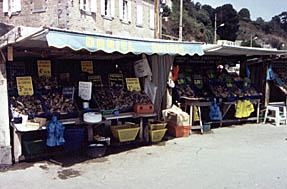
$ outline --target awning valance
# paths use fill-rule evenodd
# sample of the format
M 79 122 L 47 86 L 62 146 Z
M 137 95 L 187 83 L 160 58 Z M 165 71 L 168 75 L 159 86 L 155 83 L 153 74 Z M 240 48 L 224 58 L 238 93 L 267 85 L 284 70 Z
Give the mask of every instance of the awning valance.
M 98 35 L 79 33 L 66 31 L 56 30 L 52 30 L 50 29 L 46 35 L 47 42 L 50 47 L 63 48 L 68 47 L 76 51 L 78 50 L 85 49 L 91 52 L 99 51 L 103 51 L 109 53 L 115 52 L 119 52 L 123 54 L 131 53 L 136 54 L 140 54 L 144 53 L 149 55 L 154 54 L 165 55 L 163 54 L 176 55 L 191 55 L 191 56 L 195 54 L 199 55 L 203 55 L 204 53 L 200 43 L 191 43 L 171 41 L 161 40 L 149 40 L 135 39 L 125 38 L 103 35 Z

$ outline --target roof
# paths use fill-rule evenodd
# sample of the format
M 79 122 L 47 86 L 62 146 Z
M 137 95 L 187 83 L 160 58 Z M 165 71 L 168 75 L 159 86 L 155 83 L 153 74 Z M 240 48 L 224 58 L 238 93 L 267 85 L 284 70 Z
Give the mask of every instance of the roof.
M 239 46 L 234 46 L 220 45 L 206 44 L 202 46 L 204 51 L 205 55 L 209 55 L 228 56 L 261 56 L 280 55 L 287 54 L 287 51 L 285 50 L 270 49 L 264 48 L 245 47 Z
M 132 53 L 135 54 L 142 54 L 142 53 L 150 55 L 154 54 L 163 55 L 167 54 L 172 55 L 195 55 L 193 54 L 203 55 L 202 43 L 190 42 L 184 42 L 164 40 L 129 38 L 125 38 L 118 36 L 88 33 L 50 28 L 43 27 L 39 28 L 33 28 L 20 26 L 15 28 L 0 38 L 0 49 L 8 45 L 12 45 L 16 47 L 29 48 L 45 48 L 54 47 L 59 49 L 67 47 L 75 51 L 83 50 L 84 49 L 91 52 L 103 51 L 109 53 L 118 52 L 122 54 Z

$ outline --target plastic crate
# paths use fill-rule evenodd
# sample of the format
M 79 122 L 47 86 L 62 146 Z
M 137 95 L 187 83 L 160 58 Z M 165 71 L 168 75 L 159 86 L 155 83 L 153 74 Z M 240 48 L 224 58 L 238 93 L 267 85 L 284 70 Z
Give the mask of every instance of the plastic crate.
M 188 137 L 190 134 L 191 126 L 178 126 L 170 125 L 169 123 L 168 127 L 168 131 L 169 135 L 173 136 L 174 137 Z
M 154 105 L 152 104 L 135 104 L 134 107 L 134 112 L 138 114 L 149 114 L 154 113 Z
M 154 121 L 149 123 L 150 129 L 151 130 L 155 130 L 164 129 L 166 127 L 167 123 L 159 121 Z
M 157 142 L 161 141 L 164 136 L 164 135 L 167 130 L 168 129 L 160 129 L 158 130 L 151 130 L 150 133 L 150 138 L 151 142 Z
M 41 140 L 41 139 L 39 140 L 27 141 L 23 141 L 23 148 L 24 146 L 23 153 L 26 155 L 33 155 L 45 153 L 46 149 L 46 145 L 45 140 Z
M 140 129 L 140 127 L 136 125 L 128 124 L 124 125 L 122 125 L 110 126 L 112 133 L 114 138 L 119 140 L 121 142 L 133 141 L 135 140 L 138 133 Z

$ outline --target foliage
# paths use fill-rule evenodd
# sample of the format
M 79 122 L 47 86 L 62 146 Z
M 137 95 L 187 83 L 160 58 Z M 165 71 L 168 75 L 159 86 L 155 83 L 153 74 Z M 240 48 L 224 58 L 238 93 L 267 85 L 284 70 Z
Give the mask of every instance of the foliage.
M 239 15 L 239 19 L 247 22 L 251 21 L 250 17 L 250 13 L 248 9 L 246 8 L 244 8 L 240 10 L 238 14 Z

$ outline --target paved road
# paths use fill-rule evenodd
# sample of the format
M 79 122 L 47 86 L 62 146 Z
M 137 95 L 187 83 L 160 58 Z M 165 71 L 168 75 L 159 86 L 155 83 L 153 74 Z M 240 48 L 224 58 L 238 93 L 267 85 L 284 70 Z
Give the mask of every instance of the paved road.
M 239 188 L 262 189 L 287 189 L 287 127 L 277 127 L 270 125 L 247 124 L 243 125 L 213 129 L 211 133 L 202 135 L 198 134 L 194 134 L 187 138 L 178 138 L 156 145 L 142 147 L 109 155 L 103 158 L 94 159 L 90 160 L 78 159 L 79 163 L 61 166 L 45 161 L 30 163 L 21 163 L 12 167 L 0 169 L 0 189 L 28 188 L 31 189 L 60 188 L 64 189 L 83 188 L 157 188 L 190 188 L 235 189 Z

